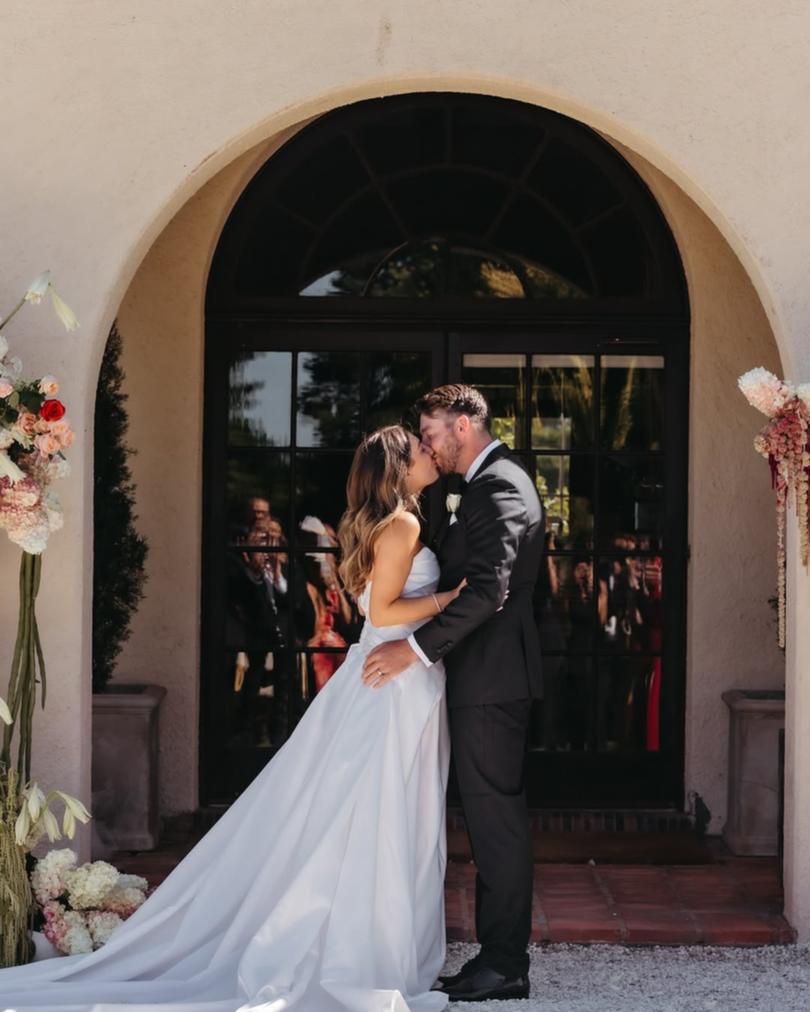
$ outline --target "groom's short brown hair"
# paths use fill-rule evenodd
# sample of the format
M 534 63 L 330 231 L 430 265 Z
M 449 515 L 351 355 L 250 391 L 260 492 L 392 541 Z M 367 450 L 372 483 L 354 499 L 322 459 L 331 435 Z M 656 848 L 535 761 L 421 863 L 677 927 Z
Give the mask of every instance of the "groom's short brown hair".
M 456 415 L 464 414 L 488 432 L 491 432 L 491 416 L 489 407 L 485 398 L 476 388 L 463 384 L 449 384 L 433 389 L 418 400 L 413 407 L 417 415 L 424 414 L 433 417 L 439 410 Z

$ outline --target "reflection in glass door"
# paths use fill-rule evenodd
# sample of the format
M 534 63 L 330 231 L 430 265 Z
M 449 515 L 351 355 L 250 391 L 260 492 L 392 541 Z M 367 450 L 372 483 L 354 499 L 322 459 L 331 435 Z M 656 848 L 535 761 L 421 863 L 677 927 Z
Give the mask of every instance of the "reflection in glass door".
M 362 621 L 355 603 L 340 585 L 336 528 L 345 507 L 345 486 L 353 453 L 363 433 L 406 418 L 415 399 L 435 381 L 430 337 L 423 336 L 398 350 L 395 337 L 382 352 L 380 338 L 319 348 L 299 339 L 242 340 L 221 346 L 213 374 L 227 376 L 227 385 L 218 394 L 220 406 L 211 419 L 210 445 L 219 449 L 209 455 L 209 528 L 220 546 L 210 545 L 205 611 L 210 618 L 205 627 L 206 688 L 204 754 L 208 800 L 230 800 L 238 794 L 285 741 L 315 695 L 323 689 L 359 635 Z
M 681 685 L 677 648 L 682 638 L 679 594 L 670 601 L 664 574 L 685 564 L 680 545 L 685 499 L 685 487 L 667 483 L 680 464 L 668 450 L 668 430 L 678 426 L 665 404 L 665 374 L 673 391 L 678 385 L 662 354 L 605 351 L 595 342 L 583 352 L 532 352 L 529 340 L 521 351 L 464 351 L 465 347 L 503 346 L 503 340 L 459 337 L 458 376 L 485 392 L 493 410 L 493 432 L 515 450 L 533 477 L 546 511 L 546 550 L 534 602 L 544 655 L 545 699 L 535 709 L 530 741 L 529 795 L 535 804 L 672 802 L 676 795 L 681 763 L 677 731 L 662 726 L 662 713 L 678 714 Z

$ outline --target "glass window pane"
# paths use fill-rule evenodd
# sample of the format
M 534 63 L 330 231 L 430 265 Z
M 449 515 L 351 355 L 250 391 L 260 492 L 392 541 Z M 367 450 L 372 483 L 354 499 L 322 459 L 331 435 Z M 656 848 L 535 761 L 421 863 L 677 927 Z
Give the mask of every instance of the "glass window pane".
M 535 750 L 589 751 L 594 747 L 596 734 L 595 721 L 596 690 L 593 658 L 582 654 L 550 654 L 543 657 L 544 696 L 540 705 L 534 708 L 529 733 L 529 748 Z
M 229 403 L 228 440 L 231 445 L 265 445 L 286 446 L 290 444 L 290 412 L 292 356 L 290 352 L 248 352 L 240 354 L 230 365 L 229 378 Z
M 231 451 L 228 456 L 226 474 L 226 509 L 229 541 L 241 544 L 250 532 L 267 529 L 283 545 L 290 532 L 290 454 L 246 449 Z
M 605 457 L 600 460 L 600 544 L 606 548 L 655 550 L 663 548 L 664 510 L 663 460 L 640 460 L 629 457 Z
M 536 620 L 544 653 L 556 653 L 566 651 L 581 653 L 591 651 L 595 645 L 594 634 L 596 623 L 596 611 L 594 605 L 594 562 L 591 556 L 563 556 L 545 555 L 539 576 L 534 599 Z
M 523 285 L 512 267 L 502 260 L 490 254 L 467 248 L 453 246 L 450 251 L 449 270 L 449 294 L 462 297 L 481 298 L 525 298 L 526 294 Z
M 360 372 L 361 356 L 357 353 L 321 351 L 299 353 L 298 358 L 297 399 L 297 445 L 307 447 L 355 447 L 360 437 Z
M 271 537 L 267 532 L 255 531 L 245 537 L 245 550 L 231 549 L 226 556 L 225 645 L 229 650 L 263 654 L 283 649 L 289 640 L 288 624 L 289 610 L 289 559 L 286 553 L 261 549 L 270 547 Z
M 601 442 L 604 447 L 619 450 L 629 449 L 660 450 L 663 444 L 664 376 L 664 358 L 660 356 L 618 355 L 601 356 Z
M 659 747 L 659 711 L 663 663 L 660 657 L 640 656 L 604 658 L 599 662 L 598 691 L 597 743 L 600 751 L 635 753 L 643 751 L 656 751 Z
M 538 455 L 534 459 L 535 481 L 545 512 L 547 530 L 551 536 L 549 548 L 583 549 L 593 546 L 594 510 L 594 462 L 592 456 Z
M 464 383 L 477 387 L 487 399 L 492 415 L 492 433 L 513 449 L 523 448 L 524 442 L 523 432 L 525 416 L 524 379 L 526 356 L 519 354 L 465 354 L 463 358 L 462 378 Z
M 218 709 L 218 726 L 225 749 L 252 752 L 257 749 L 255 757 L 257 772 L 268 758 L 267 752 L 283 744 L 291 729 L 287 720 L 285 701 L 289 686 L 290 673 L 289 653 L 276 651 L 238 651 L 226 648 L 221 674 L 222 681 Z
M 657 652 L 663 648 L 663 635 L 662 561 L 660 557 L 628 556 L 600 560 L 598 566 L 598 605 L 601 646 L 606 649 L 625 652 Z
M 356 603 L 343 588 L 338 572 L 339 555 L 335 554 L 313 552 L 296 555 L 294 616 L 295 638 L 298 646 L 325 650 L 341 650 L 359 639 L 363 621 Z
M 296 454 L 296 512 L 298 529 L 295 533 L 296 543 L 308 546 L 312 543 L 311 535 L 320 531 L 319 525 L 323 525 L 327 534 L 319 533 L 319 537 L 329 537 L 333 547 L 337 547 L 336 532 L 339 521 L 346 508 L 346 483 L 353 456 L 349 453 L 301 453 Z
M 366 431 L 372 431 L 384 425 L 399 424 L 411 418 L 411 410 L 417 398 L 432 387 L 431 357 L 429 352 L 382 352 L 368 355 L 368 394 L 366 420 Z
M 544 449 L 578 449 L 593 446 L 594 419 L 593 410 L 594 359 L 590 356 L 570 355 L 533 355 L 532 360 L 532 447 Z
M 446 287 L 446 258 L 444 249 L 435 241 L 406 246 L 394 252 L 376 272 L 368 285 L 367 294 L 372 297 L 413 298 L 433 298 L 442 294 Z

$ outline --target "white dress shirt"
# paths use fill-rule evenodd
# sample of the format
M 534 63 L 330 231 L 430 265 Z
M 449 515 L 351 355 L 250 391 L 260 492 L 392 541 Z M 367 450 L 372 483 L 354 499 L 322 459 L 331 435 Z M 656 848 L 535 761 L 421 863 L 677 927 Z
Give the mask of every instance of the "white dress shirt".
M 468 468 L 464 476 L 464 480 L 468 485 L 480 469 L 489 454 L 501 445 L 501 440 L 496 438 L 486 445 L 476 457 Z M 428 659 L 419 646 L 415 639 L 415 637 L 412 633 L 408 638 L 408 642 L 420 660 L 428 667 L 432 666 L 432 662 Z

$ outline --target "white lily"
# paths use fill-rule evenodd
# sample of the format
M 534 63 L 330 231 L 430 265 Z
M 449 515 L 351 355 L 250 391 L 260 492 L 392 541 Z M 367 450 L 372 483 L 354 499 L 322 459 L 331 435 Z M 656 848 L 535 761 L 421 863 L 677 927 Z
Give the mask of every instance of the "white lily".
M 36 823 L 40 817 L 47 803 L 46 798 L 44 793 L 35 781 L 24 793 L 27 794 L 27 804 L 32 822 Z
M 10 725 L 13 723 L 12 715 L 7 703 L 1 696 L 0 698 L 0 718 L 5 724 Z
M 24 301 L 38 304 L 47 291 L 50 284 L 50 271 L 46 270 L 36 277 L 29 285 L 23 297 Z
M 9 478 L 12 483 L 15 483 L 23 478 L 24 475 L 20 468 L 12 461 L 5 450 L 0 450 L 0 478 L 5 477 Z
M 63 832 L 67 837 L 72 839 L 74 837 L 76 829 L 76 821 L 70 808 L 66 806 L 64 810 L 62 828 Z
M 29 834 L 31 827 L 31 822 L 30 813 L 27 805 L 23 805 L 15 822 L 15 840 L 18 846 L 24 846 Z
M 70 810 L 71 814 L 77 819 L 83 823 L 87 823 L 91 817 L 90 813 L 80 800 L 70 795 L 60 791 L 54 792 L 60 797 L 66 806 L 66 810 Z
M 54 842 L 62 838 L 57 821 L 50 809 L 46 808 L 42 815 L 43 823 L 50 842 Z
M 77 318 L 71 309 L 58 294 L 52 285 L 49 286 L 50 295 L 54 310 L 68 332 L 76 330 L 79 325 Z

